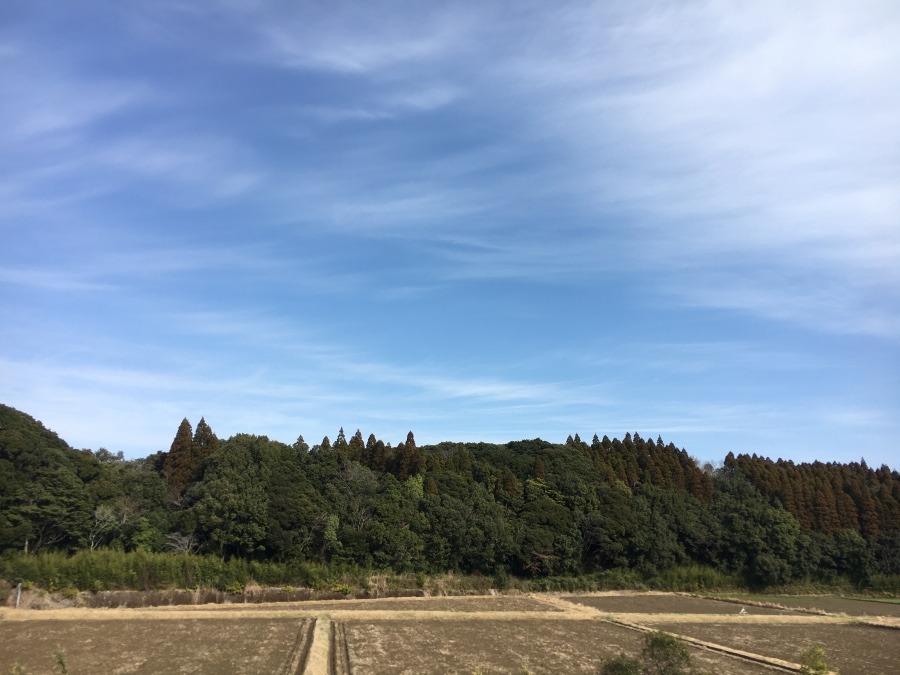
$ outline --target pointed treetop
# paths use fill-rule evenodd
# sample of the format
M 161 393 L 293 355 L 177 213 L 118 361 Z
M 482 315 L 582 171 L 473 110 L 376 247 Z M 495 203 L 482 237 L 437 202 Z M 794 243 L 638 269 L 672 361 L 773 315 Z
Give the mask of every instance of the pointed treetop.
M 217 450 L 220 442 L 214 433 L 202 416 L 193 437 L 193 443 L 195 446 L 195 451 L 202 455 L 208 456 Z
M 176 433 L 175 439 L 173 440 L 172 449 L 179 443 L 183 443 L 187 438 L 192 440 L 193 432 L 192 426 L 187 418 L 185 417 L 180 424 Z

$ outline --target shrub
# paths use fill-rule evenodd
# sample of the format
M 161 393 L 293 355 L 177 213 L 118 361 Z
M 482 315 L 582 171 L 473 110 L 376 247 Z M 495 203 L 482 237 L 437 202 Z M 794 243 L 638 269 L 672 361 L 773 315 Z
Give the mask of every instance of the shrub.
M 721 589 L 739 587 L 740 583 L 738 578 L 727 575 L 720 571 L 713 568 L 701 566 L 682 566 L 665 570 L 650 580 L 649 585 L 654 588 L 660 590 L 693 592 L 709 589 Z
M 492 584 L 494 588 L 499 591 L 503 591 L 508 590 L 510 583 L 508 572 L 504 566 L 498 566 L 493 575 Z
M 800 653 L 800 658 L 801 668 L 800 672 L 804 675 L 825 675 L 832 671 L 830 667 L 825 660 L 824 649 L 819 643 Z
M 642 656 L 645 666 L 645 672 L 655 675 L 683 675 L 687 673 L 691 665 L 691 658 L 687 647 L 683 641 L 672 635 L 661 631 L 657 631 L 646 635 Z
M 65 651 L 58 647 L 55 653 L 55 657 L 57 666 L 59 670 L 62 675 L 68 675 L 68 665 L 66 657 Z
M 68 586 L 60 590 L 60 595 L 64 598 L 70 600 L 75 599 L 79 593 L 78 589 L 73 586 Z
M 606 570 L 596 575 L 598 588 L 609 590 L 643 589 L 645 586 L 639 575 L 633 570 L 616 568 L 614 569 Z
M 640 664 L 636 658 L 629 657 L 624 654 L 619 654 L 618 656 L 604 664 L 601 671 L 601 675 L 640 675 Z
M 242 594 L 244 591 L 244 586 L 241 582 L 234 581 L 227 584 L 224 590 L 229 594 L 236 595 Z
M 872 585 L 871 590 L 882 593 L 894 595 L 900 594 L 900 574 L 874 574 L 872 580 Z

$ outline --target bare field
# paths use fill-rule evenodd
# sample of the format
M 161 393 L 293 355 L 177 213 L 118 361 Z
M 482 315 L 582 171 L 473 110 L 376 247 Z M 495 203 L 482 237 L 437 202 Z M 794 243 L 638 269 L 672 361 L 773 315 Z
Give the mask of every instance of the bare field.
M 829 664 L 837 668 L 842 675 L 871 674 L 880 673 L 886 675 L 897 673 L 900 662 L 900 631 L 867 626 L 824 624 L 781 624 L 775 625 L 698 623 L 679 622 L 654 624 L 655 628 L 763 655 L 795 662 L 801 651 L 817 643 L 824 645 Z
M 0 674 L 20 663 L 28 674 L 54 672 L 56 651 L 65 651 L 70 673 L 177 673 L 200 672 L 255 673 L 474 673 L 597 673 L 605 660 L 623 652 L 634 655 L 640 652 L 645 631 L 662 629 L 687 638 L 698 668 L 721 675 L 772 672 L 771 665 L 792 668 L 802 649 L 818 641 L 825 645 L 827 657 L 846 675 L 894 673 L 900 660 L 900 630 L 858 625 L 847 615 L 815 615 L 748 606 L 742 615 L 741 605 L 679 594 L 618 592 L 614 593 L 401 598 L 372 600 L 312 601 L 280 604 L 214 605 L 145 608 L 16 610 L 0 608 Z M 882 621 L 900 627 L 900 620 L 888 618 Z
M 684 614 L 739 614 L 743 608 L 745 614 L 758 615 L 778 615 L 793 614 L 789 611 L 749 605 L 742 605 L 730 602 L 684 595 L 652 593 L 636 593 L 629 595 L 603 595 L 569 596 L 567 600 L 609 613 L 661 613 Z
M 422 621 L 361 622 L 347 621 L 344 625 L 350 660 L 354 671 L 375 674 L 430 674 L 483 672 L 488 673 L 597 673 L 605 661 L 621 653 L 638 654 L 642 646 L 642 635 L 638 632 L 599 621 L 565 620 L 548 622 L 479 620 L 462 622 Z M 698 649 L 691 649 L 694 659 L 702 669 L 722 675 L 773 673 L 769 668 Z
M 448 596 L 299 601 L 295 602 L 211 604 L 195 605 L 162 605 L 151 607 L 126 608 L 122 607 L 104 608 L 100 611 L 113 612 L 125 611 L 124 616 L 140 616 L 144 613 L 184 616 L 213 613 L 220 615 L 234 614 L 244 616 L 269 616 L 274 613 L 307 614 L 314 615 L 335 612 L 381 612 L 385 611 L 404 612 L 531 612 L 562 611 L 530 596 L 520 595 L 492 596 Z
M 817 596 L 788 596 L 766 595 L 752 595 L 746 596 L 746 600 L 774 604 L 791 607 L 817 610 L 832 613 L 841 613 L 853 616 L 873 616 L 900 617 L 900 602 L 882 601 L 874 599 L 839 597 L 831 595 Z M 742 596 L 736 596 L 734 600 L 740 600 Z
M 239 611 L 257 607 L 270 609 L 325 613 L 336 611 L 391 611 L 414 612 L 418 611 L 437 612 L 513 612 L 548 611 L 550 607 L 530 596 L 520 595 L 507 595 L 505 596 L 455 596 L 419 597 L 348 600 L 310 601 L 264 605 L 230 605 L 221 607 L 222 611 Z
M 289 619 L 248 619 L 217 621 L 166 619 L 131 621 L 106 620 L 88 621 L 37 620 L 0 622 L 0 672 L 7 673 L 18 663 L 28 673 L 57 673 L 55 652 L 64 652 L 70 673 L 275 673 L 287 671 L 297 651 L 303 651 L 311 623 Z

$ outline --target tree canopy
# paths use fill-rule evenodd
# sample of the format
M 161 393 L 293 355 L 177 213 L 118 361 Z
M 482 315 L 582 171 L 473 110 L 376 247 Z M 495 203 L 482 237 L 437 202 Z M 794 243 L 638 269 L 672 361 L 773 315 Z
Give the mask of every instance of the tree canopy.
M 334 562 L 411 572 L 509 573 L 533 577 L 628 569 L 657 574 L 683 565 L 703 565 L 741 576 L 749 586 L 764 587 L 806 578 L 847 578 L 864 587 L 876 573 L 900 575 L 900 473 L 885 466 L 874 469 L 864 464 L 802 464 L 729 453 L 719 471 L 701 467 L 686 451 L 662 440 L 646 440 L 636 431 L 620 439 L 594 434 L 589 444 L 573 433 L 562 445 L 535 438 L 502 444 L 450 442 L 418 446 L 412 432 L 394 447 L 370 434 L 365 442 L 359 429 L 348 439 L 341 428 L 334 441 L 308 446 L 300 435 L 294 445 L 242 433 L 221 442 L 202 417 L 194 431 L 186 418 L 178 426 L 169 450 L 143 459 L 127 460 L 106 450 L 75 450 L 30 416 L 0 404 L 0 551 L 76 550 L 109 547 L 122 550 L 205 551 L 226 558 Z

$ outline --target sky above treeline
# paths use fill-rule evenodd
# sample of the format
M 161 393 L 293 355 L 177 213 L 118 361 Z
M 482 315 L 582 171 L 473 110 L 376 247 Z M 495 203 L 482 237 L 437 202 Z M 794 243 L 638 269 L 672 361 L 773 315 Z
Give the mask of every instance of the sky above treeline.
M 301 433 L 309 443 L 358 429 L 396 445 L 413 429 L 418 443 L 542 438 L 561 443 L 568 434 L 661 437 L 702 460 L 721 460 L 729 451 L 803 460 L 900 464 L 900 3 L 885 2 L 328 2 L 176 1 L 130 2 L 6 0 L 0 17 L 0 401 L 39 418 L 75 447 L 107 448 L 133 458 L 168 449 L 181 418 L 206 419 L 220 438 L 245 431 L 292 443 Z

